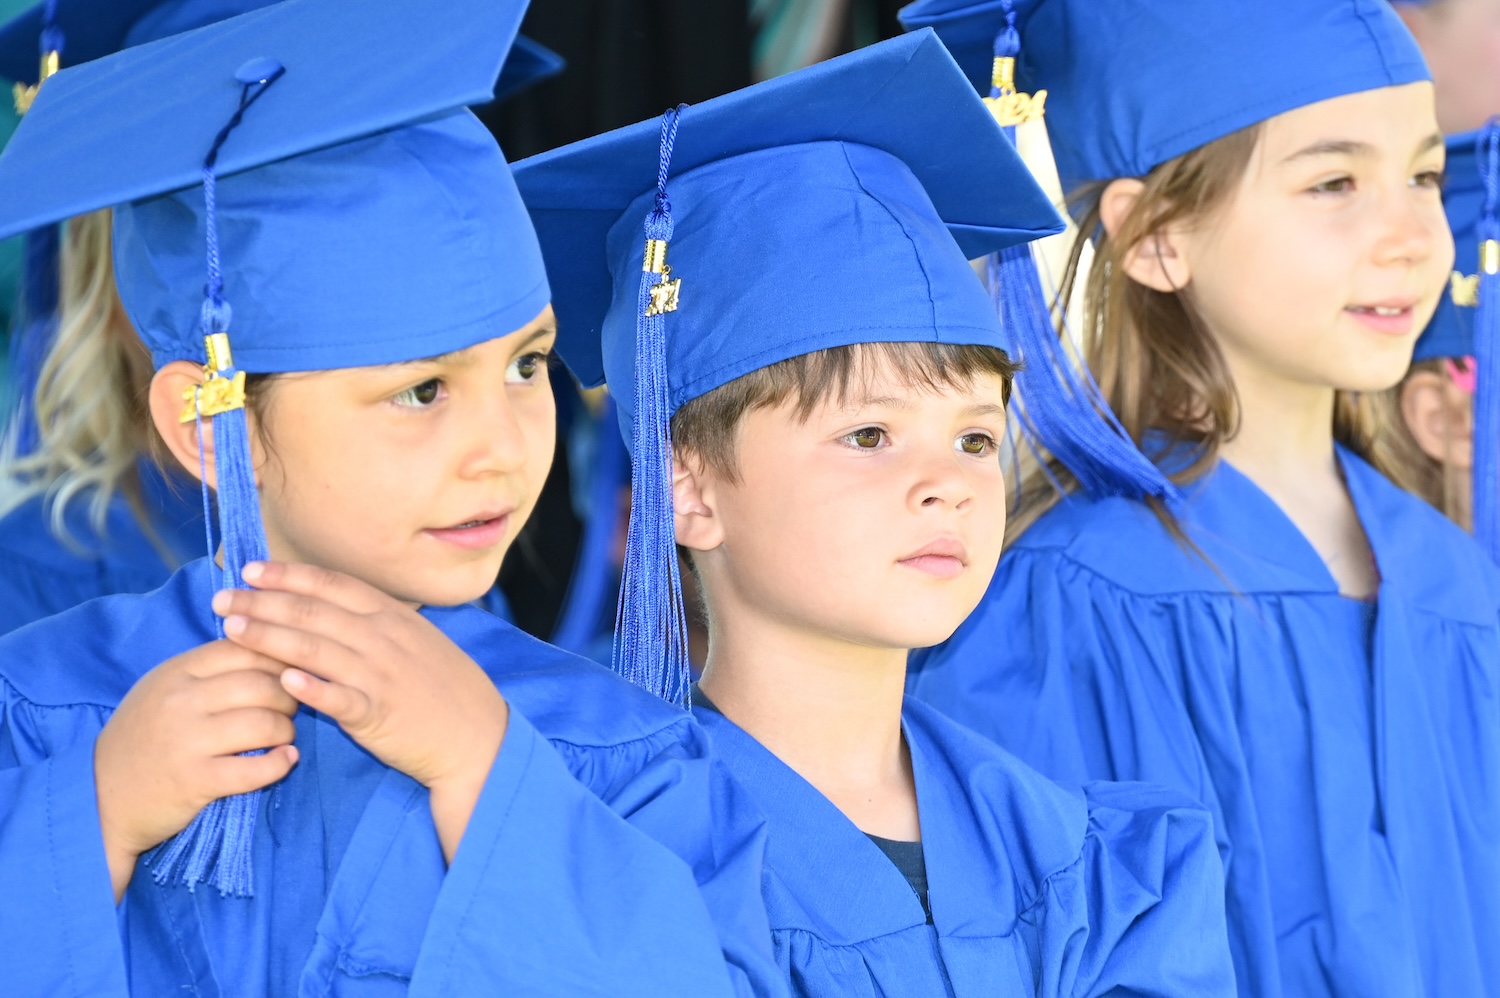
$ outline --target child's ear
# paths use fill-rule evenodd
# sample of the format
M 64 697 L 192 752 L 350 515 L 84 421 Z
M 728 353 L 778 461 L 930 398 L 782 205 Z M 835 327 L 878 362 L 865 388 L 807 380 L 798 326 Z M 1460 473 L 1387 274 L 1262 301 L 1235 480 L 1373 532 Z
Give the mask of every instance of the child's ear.
M 1191 271 L 1180 234 L 1170 226 L 1153 232 L 1125 251 L 1123 269 L 1132 280 L 1149 288 L 1171 294 L 1186 287 L 1191 277 Z M 1100 219 L 1107 233 L 1113 238 L 1120 231 L 1136 206 L 1144 188 L 1142 181 L 1134 178 L 1123 178 L 1111 182 L 1101 196 Z
M 673 462 L 673 492 L 675 532 L 678 544 L 695 551 L 708 551 L 718 547 L 723 542 L 723 532 L 715 507 L 715 483 L 701 461 L 694 457 L 676 453 Z
M 203 366 L 182 359 L 168 363 L 158 369 L 150 384 L 148 400 L 152 420 L 167 448 L 179 465 L 196 479 L 202 477 L 199 458 L 198 421 L 181 422 L 180 417 L 185 407 L 184 394 L 203 380 Z M 202 423 L 203 445 L 203 466 L 206 470 L 210 487 L 215 487 L 215 463 L 211 420 L 205 419 Z
M 1399 388 L 1399 402 L 1402 419 L 1421 450 L 1434 461 L 1466 470 L 1473 469 L 1473 429 L 1471 397 L 1455 385 L 1444 373 L 1428 370 L 1411 372 Z

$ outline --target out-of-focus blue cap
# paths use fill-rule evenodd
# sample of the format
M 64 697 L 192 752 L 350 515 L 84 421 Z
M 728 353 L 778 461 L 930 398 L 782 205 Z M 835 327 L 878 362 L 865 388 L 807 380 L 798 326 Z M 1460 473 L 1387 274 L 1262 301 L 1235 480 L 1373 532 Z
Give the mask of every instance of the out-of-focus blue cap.
M 1455 271 L 1447 294 L 1443 295 L 1436 313 L 1416 344 L 1413 360 L 1420 361 L 1434 358 L 1471 356 L 1475 353 L 1474 334 L 1474 315 L 1478 302 L 1479 239 L 1478 227 L 1486 199 L 1486 186 L 1476 147 L 1483 132 L 1471 132 L 1448 138 L 1447 144 L 1446 180 L 1443 192 L 1443 200 L 1456 248 Z
M 1154 167 L 1219 138 L 1289 110 L 1344 94 L 1431 79 L 1419 48 L 1386 0 L 1013 0 L 1024 45 L 1016 66 L 1016 87 L 1025 92 L 1047 91 L 1046 121 L 1065 193 L 1086 182 L 1144 175 Z M 901 10 L 900 19 L 908 29 L 929 26 L 937 30 L 977 88 L 988 91 L 995 35 L 1004 22 L 1005 4 L 997 0 L 917 0 Z
M 122 301 L 157 362 L 205 359 L 199 321 L 205 266 L 203 159 L 238 106 L 243 78 L 274 62 L 286 72 L 246 113 L 217 156 L 217 212 L 225 297 L 234 307 L 233 349 L 237 368 L 253 372 L 313 370 L 394 362 L 457 350 L 520 328 L 546 305 L 550 293 L 533 231 L 499 148 L 465 106 L 487 100 L 525 9 L 525 3 L 468 0 L 287 0 L 230 20 L 65 69 L 45 84 L 0 161 L 0 238 L 109 205 L 116 206 L 116 270 Z
M 823 349 L 872 342 L 926 342 L 1006 347 L 996 312 L 967 260 L 1063 229 L 1062 220 L 934 33 L 923 31 L 648 121 L 531 158 L 516 165 L 517 182 L 530 209 L 556 286 L 560 353 L 586 385 L 609 381 L 632 449 L 632 514 L 622 581 L 615 665 L 626 677 L 674 702 L 686 700 L 687 662 L 671 498 L 670 417 L 683 403 L 770 364 Z
M 1005 345 L 994 310 L 966 259 L 1059 231 L 1064 223 L 933 34 L 908 35 L 683 110 L 667 183 L 675 226 L 668 262 L 682 282 L 682 308 L 670 316 L 666 357 L 672 407 L 770 363 L 833 346 L 876 341 L 921 341 Z M 642 224 L 655 199 L 661 122 L 654 120 L 607 133 L 521 161 L 514 169 L 558 291 L 559 351 L 584 384 L 630 385 L 634 382 L 636 303 L 644 242 Z M 614 392 L 627 422 L 631 393 Z
M 76 65 L 128 48 L 204 26 L 279 2 L 273 0 L 72 0 L 57 0 L 53 22 L 65 41 L 64 65 Z M 44 4 L 38 4 L 0 26 L 0 78 L 29 85 L 36 84 L 39 70 L 39 39 L 44 26 Z M 494 89 L 494 100 L 502 100 L 562 71 L 566 64 L 559 55 L 530 38 L 517 36 Z

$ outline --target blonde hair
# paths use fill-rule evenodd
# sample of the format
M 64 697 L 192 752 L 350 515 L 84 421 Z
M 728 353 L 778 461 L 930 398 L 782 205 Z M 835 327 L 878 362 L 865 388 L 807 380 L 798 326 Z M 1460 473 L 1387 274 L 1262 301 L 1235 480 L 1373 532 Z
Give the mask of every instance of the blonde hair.
M 66 511 L 74 502 L 86 502 L 93 527 L 102 534 L 112 497 L 123 494 L 148 537 L 166 555 L 144 511 L 136 462 L 153 447 L 147 397 L 152 371 L 151 357 L 126 318 L 117 293 L 111 256 L 111 214 L 107 209 L 68 221 L 63 239 L 57 330 L 36 384 L 33 408 L 38 441 L 33 452 L 19 456 L 13 431 L 0 446 L 0 516 L 39 495 L 46 498 L 51 531 L 67 544 L 78 547 L 66 526 Z
M 1246 169 L 1261 135 L 1259 124 L 1221 138 L 1160 165 L 1141 179 L 1144 189 L 1114 235 L 1104 231 L 1100 203 L 1107 182 L 1085 186 L 1072 199 L 1084 209 L 1080 232 L 1093 235 L 1094 262 L 1084 276 L 1079 265 L 1086 239 L 1076 241 L 1064 275 L 1057 301 L 1071 302 L 1076 282 L 1085 278 L 1084 317 L 1079 331 L 1083 358 L 1122 425 L 1138 446 L 1152 432 L 1150 456 L 1159 460 L 1169 450 L 1174 456 L 1171 478 L 1182 486 L 1197 480 L 1217 465 L 1220 447 L 1238 431 L 1239 411 L 1236 390 L 1225 358 L 1195 312 L 1188 292 L 1160 292 L 1131 280 L 1124 265 L 1128 251 L 1168 225 L 1207 216 L 1228 202 Z M 1401 424 L 1393 390 L 1377 393 L 1337 392 L 1333 428 L 1335 438 L 1403 487 L 1413 491 L 1414 479 L 1399 443 Z M 1026 474 L 1007 530 L 1010 538 L 1019 535 L 1078 483 L 1053 459 Z M 1182 539 L 1181 528 L 1166 507 L 1153 499 L 1150 503 L 1169 530 Z

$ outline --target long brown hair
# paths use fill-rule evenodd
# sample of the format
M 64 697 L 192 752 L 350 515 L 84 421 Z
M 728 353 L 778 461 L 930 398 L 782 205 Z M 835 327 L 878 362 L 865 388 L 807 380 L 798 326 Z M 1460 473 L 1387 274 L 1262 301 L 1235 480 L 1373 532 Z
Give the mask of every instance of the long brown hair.
M 1141 181 L 1144 189 L 1114 235 L 1104 231 L 1100 202 L 1108 181 L 1084 186 L 1071 199 L 1082 211 L 1081 234 L 1093 236 L 1094 259 L 1086 275 L 1080 271 L 1085 238 L 1075 242 L 1056 300 L 1071 302 L 1077 281 L 1085 280 L 1083 320 L 1078 330 L 1084 359 L 1112 410 L 1138 446 L 1153 433 L 1153 457 L 1170 450 L 1173 455 L 1171 478 L 1181 486 L 1199 479 L 1217 464 L 1220 447 L 1237 432 L 1240 415 L 1236 390 L 1226 360 L 1194 310 L 1187 291 L 1161 292 L 1131 280 L 1124 264 L 1129 251 L 1169 225 L 1204 218 L 1227 203 L 1242 178 L 1260 139 L 1261 125 L 1254 125 L 1216 140 L 1154 168 Z M 1396 438 L 1400 423 L 1393 390 L 1377 393 L 1337 392 L 1334 419 L 1334 437 L 1406 489 L 1412 489 L 1414 477 Z M 1045 468 L 1034 468 L 1024 476 L 1017 505 L 1008 525 L 1009 538 L 1017 537 L 1063 496 L 1076 487 L 1076 481 L 1052 458 Z M 1175 536 L 1183 536 L 1169 509 L 1152 500 L 1152 506 Z

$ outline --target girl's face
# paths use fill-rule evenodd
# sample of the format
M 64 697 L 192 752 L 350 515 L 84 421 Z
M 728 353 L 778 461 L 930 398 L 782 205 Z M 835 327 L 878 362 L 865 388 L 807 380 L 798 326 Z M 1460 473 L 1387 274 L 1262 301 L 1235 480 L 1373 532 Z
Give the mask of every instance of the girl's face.
M 1452 267 L 1455 252 L 1440 198 L 1444 151 L 1435 118 L 1431 84 L 1419 83 L 1346 95 L 1296 109 L 1269 120 L 1235 194 L 1223 208 L 1168 236 L 1178 279 L 1225 354 L 1236 380 L 1258 377 L 1354 391 L 1382 390 L 1396 384 L 1408 369 L 1414 342 L 1435 310 Z
M 546 367 L 556 333 L 550 306 L 523 329 L 452 354 L 408 363 L 281 376 L 270 383 L 261 424 L 252 436 L 269 550 L 274 559 L 311 563 L 353 575 L 404 601 L 451 606 L 478 598 L 494 584 L 502 558 L 535 504 L 551 464 L 555 440 L 554 403 Z

